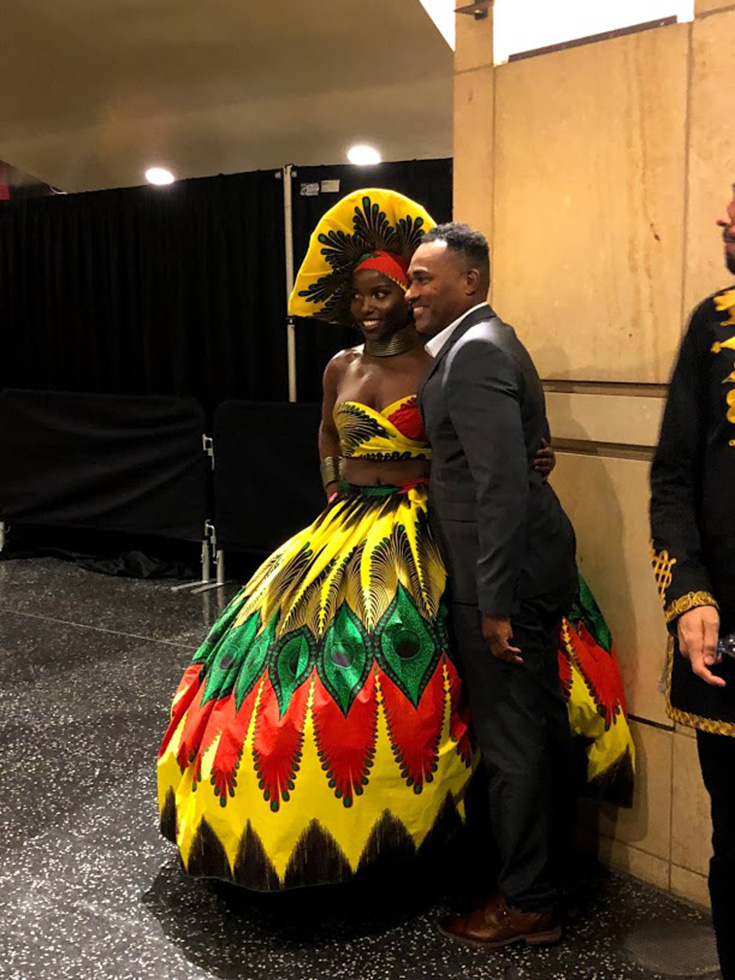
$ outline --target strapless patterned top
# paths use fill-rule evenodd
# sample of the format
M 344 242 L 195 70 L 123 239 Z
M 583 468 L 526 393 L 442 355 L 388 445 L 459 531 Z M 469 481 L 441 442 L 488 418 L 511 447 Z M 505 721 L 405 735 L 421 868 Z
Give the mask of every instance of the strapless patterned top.
M 414 459 L 431 460 L 431 450 L 427 442 L 416 397 L 415 393 L 400 399 L 380 411 L 358 402 L 346 401 L 335 405 L 334 420 L 339 433 L 342 456 L 346 458 L 358 458 L 376 461 L 392 461 Z

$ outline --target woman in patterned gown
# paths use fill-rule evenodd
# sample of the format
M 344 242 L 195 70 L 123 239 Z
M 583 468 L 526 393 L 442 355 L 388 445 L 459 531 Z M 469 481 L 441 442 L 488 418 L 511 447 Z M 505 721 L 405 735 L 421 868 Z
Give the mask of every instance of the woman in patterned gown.
M 458 672 L 448 647 L 443 596 L 447 576 L 426 519 L 430 454 L 414 393 L 431 360 L 412 326 L 404 298 L 408 260 L 432 220 L 420 206 L 392 191 L 368 190 L 349 195 L 325 215 L 315 231 L 291 299 L 290 312 L 336 322 L 357 322 L 366 343 L 337 354 L 326 368 L 319 446 L 328 504 L 316 520 L 269 557 L 218 620 L 181 680 L 158 758 L 158 782 L 162 832 L 177 844 L 186 871 L 266 891 L 346 880 L 396 855 L 420 853 L 460 823 L 474 757 Z M 573 727 L 589 741 L 588 766 L 592 779 L 631 767 L 632 754 L 617 670 L 604 623 L 590 596 L 583 595 L 575 618 L 565 623 L 560 648 L 561 673 Z

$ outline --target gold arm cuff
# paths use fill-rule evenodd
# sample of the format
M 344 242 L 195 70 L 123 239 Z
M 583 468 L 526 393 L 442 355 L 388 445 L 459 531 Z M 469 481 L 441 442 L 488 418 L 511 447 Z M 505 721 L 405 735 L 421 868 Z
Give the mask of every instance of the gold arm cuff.
M 685 613 L 695 608 L 705 606 L 713 606 L 719 610 L 719 605 L 713 596 L 707 592 L 701 591 L 699 592 L 690 592 L 669 604 L 665 609 L 665 618 L 667 623 L 670 623 Z
M 322 482 L 325 488 L 331 483 L 341 481 L 340 469 L 341 457 L 331 456 L 327 456 L 322 459 L 320 465 L 320 470 Z

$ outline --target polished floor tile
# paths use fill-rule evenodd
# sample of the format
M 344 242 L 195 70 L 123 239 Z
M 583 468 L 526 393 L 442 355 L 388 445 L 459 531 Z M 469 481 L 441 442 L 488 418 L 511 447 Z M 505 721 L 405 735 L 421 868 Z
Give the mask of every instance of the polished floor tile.
M 197 596 L 185 592 L 172 592 L 170 580 L 143 580 L 106 576 L 82 568 L 72 563 L 51 558 L 40 558 L 0 562 L 0 610 L 22 613 L 79 625 L 92 625 L 98 628 L 178 644 L 197 646 L 217 612 L 218 593 L 210 592 Z M 235 590 L 234 585 L 223 589 L 225 598 L 231 597 Z

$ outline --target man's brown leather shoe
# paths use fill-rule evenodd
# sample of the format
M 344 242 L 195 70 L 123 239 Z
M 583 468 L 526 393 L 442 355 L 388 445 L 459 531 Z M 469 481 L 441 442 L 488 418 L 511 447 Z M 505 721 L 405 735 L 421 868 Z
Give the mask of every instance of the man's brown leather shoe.
M 551 944 L 560 941 L 562 934 L 562 927 L 553 911 L 525 912 L 510 907 L 501 896 L 495 896 L 483 906 L 468 914 L 451 916 L 439 925 L 440 932 L 449 938 L 470 945 L 494 948 L 523 941 L 531 945 Z

